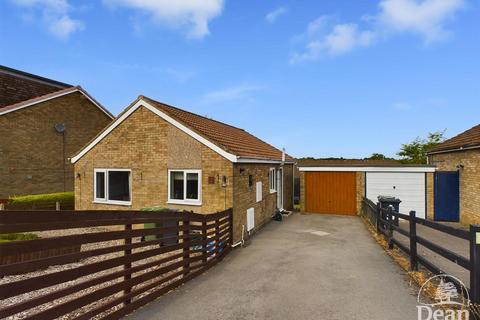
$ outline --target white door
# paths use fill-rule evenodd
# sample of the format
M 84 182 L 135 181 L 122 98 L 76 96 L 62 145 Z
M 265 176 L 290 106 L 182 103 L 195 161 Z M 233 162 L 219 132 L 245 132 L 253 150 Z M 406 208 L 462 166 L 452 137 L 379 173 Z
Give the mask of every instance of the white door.
M 387 172 L 366 172 L 366 197 L 376 203 L 378 201 L 377 197 L 380 195 L 387 196 L 393 196 L 401 200 L 400 207 L 400 213 L 408 214 L 412 210 L 416 211 L 416 217 L 425 218 L 425 213 L 426 201 L 425 197 L 426 193 L 425 186 L 425 173 Z

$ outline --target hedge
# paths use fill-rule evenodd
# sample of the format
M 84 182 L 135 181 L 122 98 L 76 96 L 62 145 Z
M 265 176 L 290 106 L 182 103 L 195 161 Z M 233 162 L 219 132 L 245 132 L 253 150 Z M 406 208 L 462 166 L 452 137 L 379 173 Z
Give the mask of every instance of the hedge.
M 56 202 L 60 202 L 61 209 L 67 209 L 72 210 L 74 207 L 74 192 L 60 192 L 62 193 L 41 194 L 20 196 L 10 197 L 7 203 L 6 209 L 11 210 L 27 210 L 31 209 L 33 210 L 37 209 L 50 210 L 54 210 Z
M 5 242 L 15 241 L 26 240 L 33 240 L 39 238 L 36 234 L 30 233 L 13 233 L 9 234 L 0 234 L 0 243 Z

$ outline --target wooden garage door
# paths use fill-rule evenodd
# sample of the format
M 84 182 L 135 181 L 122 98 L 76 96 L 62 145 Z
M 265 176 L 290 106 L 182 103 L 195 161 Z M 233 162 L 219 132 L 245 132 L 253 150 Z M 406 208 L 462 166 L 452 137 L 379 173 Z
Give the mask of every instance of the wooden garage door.
M 350 215 L 356 215 L 356 172 L 306 172 L 305 175 L 306 212 L 317 213 L 339 214 Z

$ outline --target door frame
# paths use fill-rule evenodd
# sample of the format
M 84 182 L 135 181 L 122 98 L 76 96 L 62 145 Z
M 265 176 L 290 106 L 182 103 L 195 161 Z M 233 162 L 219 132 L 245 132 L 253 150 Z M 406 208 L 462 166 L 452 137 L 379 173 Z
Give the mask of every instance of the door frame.
M 284 201 L 283 182 L 283 168 L 278 168 L 276 171 L 276 175 L 277 175 L 276 179 L 277 187 L 276 185 L 277 197 L 277 207 L 279 210 L 283 210 L 284 208 L 283 203 L 284 205 Z

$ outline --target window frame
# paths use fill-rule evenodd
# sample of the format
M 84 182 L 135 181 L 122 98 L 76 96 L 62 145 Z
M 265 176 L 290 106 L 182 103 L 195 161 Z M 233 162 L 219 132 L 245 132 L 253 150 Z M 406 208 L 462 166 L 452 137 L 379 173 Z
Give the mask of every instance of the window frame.
M 167 169 L 167 204 L 176 204 L 198 206 L 202 206 L 202 170 L 198 169 Z M 171 199 L 171 172 L 183 172 L 183 187 L 184 193 L 183 200 L 179 199 Z M 190 173 L 196 173 L 198 176 L 198 199 L 186 199 L 187 183 L 187 175 Z
M 94 168 L 94 184 L 93 193 L 94 203 L 104 204 L 121 205 L 131 206 L 132 202 L 132 169 L 116 168 Z M 114 200 L 110 200 L 109 197 L 108 182 L 109 172 L 129 172 L 129 190 L 130 200 L 128 201 Z M 99 172 L 104 173 L 104 190 L 105 198 L 97 198 L 97 173 Z
M 256 187 L 255 194 L 256 192 L 256 202 L 262 202 L 263 200 L 263 185 L 262 181 L 257 181 L 255 185 Z
M 269 191 L 272 195 L 272 193 L 276 193 L 278 191 L 277 186 L 277 169 L 275 168 L 271 168 L 270 167 L 268 176 L 269 182 Z M 273 190 L 272 187 L 272 183 L 273 185 Z M 273 178 L 273 182 L 272 180 Z

